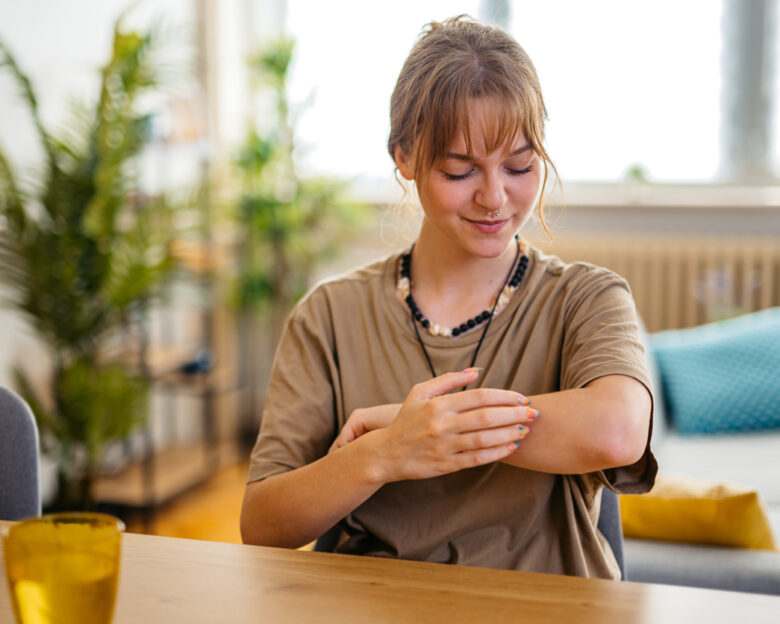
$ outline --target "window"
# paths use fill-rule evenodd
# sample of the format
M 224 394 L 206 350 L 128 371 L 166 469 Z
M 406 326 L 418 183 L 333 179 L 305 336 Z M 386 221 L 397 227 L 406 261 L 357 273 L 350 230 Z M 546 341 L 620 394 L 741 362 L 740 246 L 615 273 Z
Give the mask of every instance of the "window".
M 550 152 L 564 181 L 620 181 L 631 171 L 656 182 L 714 182 L 722 179 L 723 3 L 710 0 L 627 2 L 619 0 L 550 0 L 546 2 L 511 1 L 508 29 L 528 52 L 538 69 L 549 112 L 548 141 Z M 300 102 L 313 93 L 314 103 L 300 115 L 299 137 L 305 146 L 298 159 L 309 170 L 369 180 L 388 178 L 393 166 L 386 152 L 389 98 L 402 63 L 425 22 L 461 13 L 479 16 L 482 2 L 425 2 L 401 0 L 391 3 L 369 3 L 345 0 L 322 3 L 288 0 L 286 30 L 299 42 L 293 72 L 293 97 Z

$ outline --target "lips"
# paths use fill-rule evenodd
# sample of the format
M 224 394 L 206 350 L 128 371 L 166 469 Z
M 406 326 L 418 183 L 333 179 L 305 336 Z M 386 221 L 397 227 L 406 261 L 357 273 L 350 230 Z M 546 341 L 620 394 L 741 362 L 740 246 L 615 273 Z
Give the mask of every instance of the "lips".
M 466 219 L 467 222 L 478 231 L 482 233 L 489 234 L 500 231 L 509 221 L 509 219 L 497 220 L 482 220 L 478 221 L 474 220 Z

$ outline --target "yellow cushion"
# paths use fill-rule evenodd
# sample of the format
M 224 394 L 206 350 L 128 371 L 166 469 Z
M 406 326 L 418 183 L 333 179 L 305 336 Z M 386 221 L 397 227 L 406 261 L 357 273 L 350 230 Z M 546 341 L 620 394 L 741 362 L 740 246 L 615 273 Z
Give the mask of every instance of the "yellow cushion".
M 621 518 L 625 537 L 708 544 L 766 550 L 777 550 L 771 527 L 757 491 L 748 487 L 735 484 L 710 482 L 690 477 L 670 475 L 659 475 L 652 491 L 643 495 L 620 495 Z

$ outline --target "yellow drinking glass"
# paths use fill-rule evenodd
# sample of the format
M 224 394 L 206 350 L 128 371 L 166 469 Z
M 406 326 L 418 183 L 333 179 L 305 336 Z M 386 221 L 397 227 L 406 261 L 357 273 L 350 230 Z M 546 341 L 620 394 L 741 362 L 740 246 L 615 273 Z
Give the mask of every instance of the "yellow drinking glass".
M 106 514 L 83 512 L 67 512 L 51 514 L 25 520 L 8 528 L 3 542 L 5 564 L 12 605 L 18 624 L 110 624 L 114 609 L 120 560 L 121 534 L 125 526 L 119 519 Z

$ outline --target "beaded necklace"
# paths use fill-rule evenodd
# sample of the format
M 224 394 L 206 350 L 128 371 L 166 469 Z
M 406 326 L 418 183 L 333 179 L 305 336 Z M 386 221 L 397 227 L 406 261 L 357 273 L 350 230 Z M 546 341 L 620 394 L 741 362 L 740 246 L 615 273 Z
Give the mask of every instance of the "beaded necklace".
M 415 333 L 433 377 L 436 377 L 436 373 L 424 343 L 421 338 L 418 327 L 418 323 L 428 330 L 431 335 L 438 335 L 455 337 L 482 323 L 486 322 L 481 336 L 472 358 L 470 366 L 474 364 L 493 317 L 504 307 L 518 287 L 524 276 L 528 265 L 529 259 L 525 253 L 520 257 L 521 247 L 517 234 L 515 238 L 517 247 L 516 256 L 491 309 L 483 312 L 452 329 L 442 327 L 429 321 L 419 309 L 411 293 L 411 255 L 414 245 L 401 258 L 401 269 L 397 289 L 409 308 Z

